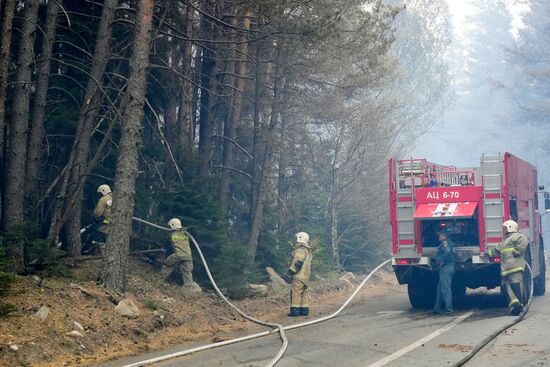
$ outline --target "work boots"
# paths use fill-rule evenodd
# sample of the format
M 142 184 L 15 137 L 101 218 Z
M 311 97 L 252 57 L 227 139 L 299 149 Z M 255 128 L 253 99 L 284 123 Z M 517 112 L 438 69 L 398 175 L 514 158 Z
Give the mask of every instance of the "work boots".
M 518 315 L 523 309 L 523 305 L 519 300 L 523 298 L 522 295 L 521 284 L 519 283 L 511 283 L 510 285 L 516 297 L 516 298 L 511 301 L 509 306 L 511 311 L 512 315 Z
M 290 311 L 288 315 L 288 316 L 292 316 L 292 317 L 296 316 L 300 316 L 300 312 L 301 308 L 299 307 L 290 307 Z
M 309 307 L 300 307 L 300 316 L 308 316 L 309 314 Z

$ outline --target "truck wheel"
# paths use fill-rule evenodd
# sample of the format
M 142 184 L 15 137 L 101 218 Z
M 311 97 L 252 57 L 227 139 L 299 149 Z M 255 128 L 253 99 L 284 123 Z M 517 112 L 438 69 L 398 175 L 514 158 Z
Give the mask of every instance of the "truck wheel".
M 461 281 L 454 281 L 452 285 L 453 306 L 454 305 L 461 304 L 464 300 L 467 288 L 465 284 Z
M 408 284 L 408 293 L 410 304 L 415 308 L 419 308 L 423 309 L 427 308 L 431 308 L 435 305 L 436 290 L 436 286 L 430 283 L 412 282 Z
M 541 296 L 545 294 L 546 282 L 546 269 L 544 253 L 544 248 L 540 246 L 540 253 L 539 257 L 540 265 L 540 269 L 539 276 L 533 279 L 533 295 L 537 296 Z

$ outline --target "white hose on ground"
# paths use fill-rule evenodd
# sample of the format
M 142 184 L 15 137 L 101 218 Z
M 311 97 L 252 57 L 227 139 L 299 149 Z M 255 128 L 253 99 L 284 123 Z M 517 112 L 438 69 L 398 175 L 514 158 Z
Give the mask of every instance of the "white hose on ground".
M 316 319 L 296 324 L 285 326 L 267 323 L 261 324 L 271 326 L 276 325 L 278 329 L 275 329 L 237 338 L 224 341 L 201 346 L 182 351 L 172 353 L 162 356 L 125 365 L 120 367 L 139 367 L 190 354 L 214 348 L 237 343 L 269 335 L 278 332 L 281 334 L 281 338 L 284 340 L 282 348 L 267 366 L 274 366 L 280 359 L 286 349 L 288 342 L 284 334 L 284 330 L 291 330 L 315 324 L 326 321 L 335 317 L 342 312 L 372 276 L 384 266 L 391 262 L 390 258 L 379 265 L 369 273 L 339 309 L 330 315 Z M 197 242 L 192 235 L 186 232 L 189 236 L 198 252 L 207 272 L 209 278 L 219 295 L 233 308 L 244 317 L 254 322 L 258 321 L 262 322 L 246 315 L 235 306 L 229 302 L 217 286 L 209 270 L 207 263 Z M 139 218 L 133 217 L 134 220 L 144 223 L 163 230 L 169 230 L 169 229 L 146 221 Z

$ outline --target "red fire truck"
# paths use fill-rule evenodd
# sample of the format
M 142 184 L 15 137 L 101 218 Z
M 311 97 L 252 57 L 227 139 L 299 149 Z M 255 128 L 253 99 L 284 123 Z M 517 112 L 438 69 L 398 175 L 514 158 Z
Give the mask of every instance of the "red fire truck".
M 490 156 L 482 155 L 479 167 L 460 168 L 435 164 L 422 159 L 389 159 L 390 215 L 392 235 L 392 264 L 399 283 L 408 285 L 409 300 L 413 307 L 431 307 L 434 303 L 438 276 L 433 259 L 439 246 L 437 232 L 445 228 L 454 244 L 457 258 L 456 271 L 453 283 L 453 295 L 457 300 L 464 295 L 467 288 L 485 287 L 489 289 L 501 286 L 499 257 L 489 258 L 486 254 L 487 249 L 496 245 L 503 240 L 502 223 L 509 218 L 518 222 L 520 232 L 529 237 L 530 244 L 525 257 L 531 266 L 534 279 L 533 294 L 541 295 L 545 294 L 545 259 L 537 192 L 545 188 L 537 186 L 537 171 L 534 166 L 509 153 Z

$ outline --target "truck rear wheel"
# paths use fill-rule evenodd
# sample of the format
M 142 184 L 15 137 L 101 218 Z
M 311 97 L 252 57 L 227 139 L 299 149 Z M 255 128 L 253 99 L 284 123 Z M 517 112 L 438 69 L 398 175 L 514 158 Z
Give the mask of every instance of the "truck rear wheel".
M 419 308 L 423 309 L 427 308 L 431 308 L 435 305 L 436 289 L 436 285 L 430 282 L 423 283 L 417 282 L 410 282 L 408 285 L 408 293 L 410 304 L 415 308 Z
M 455 278 L 453 281 L 452 285 L 453 305 L 456 305 L 460 304 L 464 301 L 466 293 L 467 288 L 466 284 L 462 281 Z
M 533 295 L 537 296 L 541 296 L 545 294 L 546 282 L 546 269 L 544 249 L 541 242 L 540 252 L 539 257 L 540 265 L 540 269 L 539 276 L 533 279 Z

